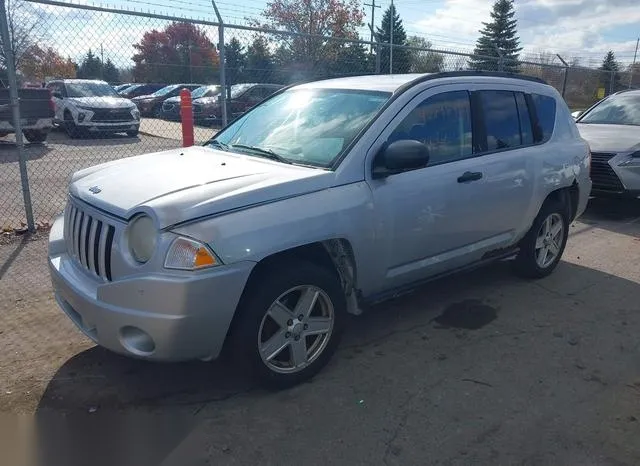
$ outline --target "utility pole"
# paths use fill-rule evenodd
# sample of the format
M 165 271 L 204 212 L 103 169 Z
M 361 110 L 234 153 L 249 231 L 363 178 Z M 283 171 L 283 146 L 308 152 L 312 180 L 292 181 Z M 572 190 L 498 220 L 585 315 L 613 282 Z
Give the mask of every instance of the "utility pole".
M 640 43 L 640 36 L 637 40 L 634 56 L 633 62 L 629 73 L 629 83 L 628 87 L 631 88 L 632 86 L 632 82 L 634 69 L 636 64 L 636 60 Z
M 226 84 L 226 67 L 224 33 L 224 23 L 222 17 L 214 0 L 211 0 L 214 11 L 218 21 L 219 58 L 220 66 L 220 86 L 222 91 L 220 94 L 220 100 L 222 124 L 224 128 L 227 124 L 227 92 L 228 92 Z
M 395 9 L 394 5 L 393 0 L 391 0 L 391 9 L 390 32 L 390 50 L 389 73 L 393 75 L 393 35 L 395 15 Z
M 104 58 L 103 49 L 103 45 L 101 42 L 100 46 L 101 56 L 101 79 L 105 80 L 104 79 Z
M 371 53 L 373 53 L 374 32 L 375 24 L 375 9 L 377 8 L 381 8 L 381 6 L 380 5 L 376 5 L 376 0 L 371 0 L 371 4 L 365 3 L 364 6 L 370 6 L 371 8 L 371 24 L 370 22 L 371 36 L 370 40 L 371 44 L 370 46 L 371 48 Z

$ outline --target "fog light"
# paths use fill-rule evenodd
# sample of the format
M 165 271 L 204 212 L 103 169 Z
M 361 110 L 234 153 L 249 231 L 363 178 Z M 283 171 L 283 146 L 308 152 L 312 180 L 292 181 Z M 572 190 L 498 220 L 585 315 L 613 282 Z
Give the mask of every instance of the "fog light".
M 136 355 L 147 356 L 154 352 L 155 348 L 155 343 L 149 334 L 139 328 L 132 326 L 125 326 L 120 329 L 120 340 L 125 349 Z
M 78 116 L 78 120 L 79 122 L 83 122 L 84 121 L 86 116 L 85 113 L 79 113 Z

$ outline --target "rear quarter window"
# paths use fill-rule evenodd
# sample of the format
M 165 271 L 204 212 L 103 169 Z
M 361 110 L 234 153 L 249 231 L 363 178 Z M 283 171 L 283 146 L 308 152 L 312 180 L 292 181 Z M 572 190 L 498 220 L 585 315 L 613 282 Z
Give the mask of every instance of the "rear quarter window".
M 556 101 L 553 97 L 537 94 L 531 94 L 531 101 L 535 109 L 536 119 L 536 127 L 534 131 L 535 143 L 543 143 L 548 141 L 551 137 L 555 126 L 556 116 Z

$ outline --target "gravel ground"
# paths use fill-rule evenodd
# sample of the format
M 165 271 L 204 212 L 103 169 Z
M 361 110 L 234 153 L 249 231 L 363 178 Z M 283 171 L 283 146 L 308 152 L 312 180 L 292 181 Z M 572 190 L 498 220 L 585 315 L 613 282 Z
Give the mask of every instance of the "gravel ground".
M 290 464 L 407 465 L 640 465 L 640 363 L 637 334 L 640 326 L 640 204 L 594 200 L 583 218 L 572 226 L 570 240 L 562 263 L 551 277 L 533 282 L 513 278 L 506 263 L 441 280 L 421 288 L 412 294 L 378 306 L 362 317 L 353 318 L 334 360 L 311 382 L 282 392 L 267 392 L 252 386 L 244 375 L 221 363 L 156 364 L 126 359 L 93 346 L 72 325 L 52 300 L 45 260 L 46 240 L 6 237 L 0 245 L 0 413 L 29 415 L 32 437 L 0 450 L 0 464 L 16 464 L 10 455 L 28 452 L 34 462 L 45 465 L 286 465 Z

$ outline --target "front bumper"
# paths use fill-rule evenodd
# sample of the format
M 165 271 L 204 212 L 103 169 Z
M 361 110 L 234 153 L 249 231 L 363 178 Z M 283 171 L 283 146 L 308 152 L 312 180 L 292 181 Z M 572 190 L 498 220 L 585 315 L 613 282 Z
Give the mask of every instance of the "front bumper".
M 113 123 L 95 122 L 89 121 L 76 124 L 78 128 L 81 128 L 90 132 L 104 132 L 102 133 L 112 132 L 138 131 L 140 126 L 139 120 L 135 120 L 131 122 L 119 123 Z
M 50 231 L 48 263 L 56 299 L 61 308 L 83 333 L 99 345 L 118 353 L 139 358 L 161 361 L 174 361 L 216 358 L 222 349 L 228 330 L 244 287 L 254 264 L 250 262 L 244 262 L 222 266 L 202 272 L 172 274 L 165 270 L 153 275 L 139 275 L 107 282 L 92 274 L 67 252 L 64 237 L 63 217 L 58 217 Z
M 633 158 L 626 154 L 604 153 L 593 152 L 592 155 L 592 171 L 591 175 L 593 182 L 592 194 L 596 196 L 604 196 L 636 198 L 640 196 L 640 158 Z

